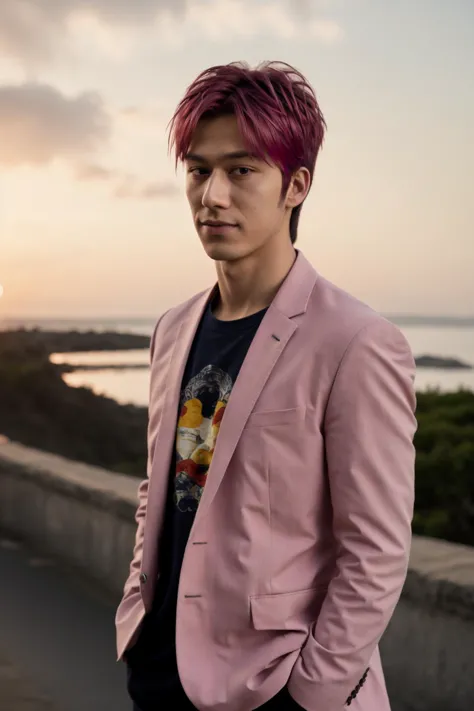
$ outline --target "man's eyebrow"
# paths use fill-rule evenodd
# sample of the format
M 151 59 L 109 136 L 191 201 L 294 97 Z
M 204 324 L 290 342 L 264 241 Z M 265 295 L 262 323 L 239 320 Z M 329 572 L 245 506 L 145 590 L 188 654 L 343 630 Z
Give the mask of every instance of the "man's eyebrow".
M 257 160 L 257 156 L 245 150 L 241 150 L 223 154 L 217 157 L 219 161 L 245 158 L 255 160 Z M 184 160 L 189 161 L 193 161 L 203 163 L 207 163 L 208 161 L 204 156 L 194 153 L 187 153 L 184 158 Z

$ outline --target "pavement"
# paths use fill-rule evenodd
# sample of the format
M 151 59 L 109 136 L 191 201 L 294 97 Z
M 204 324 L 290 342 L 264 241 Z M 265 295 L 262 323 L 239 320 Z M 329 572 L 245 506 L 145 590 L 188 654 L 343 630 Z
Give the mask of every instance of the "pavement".
M 4 654 L 0 652 L 0 709 L 7 711 L 56 711 L 53 703 L 30 679 L 26 678 L 22 670 L 12 664 Z
M 84 581 L 82 576 L 35 552 L 20 542 L 12 539 L 0 532 L 0 711 L 132 711 L 132 705 L 126 692 L 125 666 L 116 662 L 114 617 L 117 602 Z M 392 701 L 392 711 L 408 711 L 403 706 Z
M 131 711 L 132 705 L 126 692 L 125 665 L 116 662 L 114 618 L 117 603 L 84 581 L 80 575 L 36 553 L 28 547 L 0 533 L 0 711 Z

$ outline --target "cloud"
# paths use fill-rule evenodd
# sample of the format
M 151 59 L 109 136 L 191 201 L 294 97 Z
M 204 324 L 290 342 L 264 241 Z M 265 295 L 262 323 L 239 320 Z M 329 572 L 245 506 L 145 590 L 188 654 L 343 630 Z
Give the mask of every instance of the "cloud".
M 310 0 L 235 0 L 135 0 L 35 0 L 0 0 L 0 52 L 19 58 L 28 64 L 51 59 L 59 48 L 66 49 L 66 38 L 76 40 L 81 47 L 81 38 L 86 42 L 92 42 L 101 50 L 111 57 L 123 58 L 123 53 L 129 55 L 136 43 L 161 38 L 171 47 L 181 47 L 190 37 L 194 42 L 199 31 L 200 40 L 210 39 L 216 42 L 227 42 L 235 38 L 250 38 L 260 35 L 270 35 L 283 38 L 315 37 L 325 42 L 334 42 L 341 38 L 343 30 L 335 31 L 336 21 L 321 16 L 320 10 L 315 10 Z M 113 36 L 121 32 L 119 43 Z M 334 27 L 328 32 L 328 22 Z M 321 30 L 321 25 L 326 25 L 326 31 Z
M 120 115 L 128 118 L 129 117 L 133 119 L 141 119 L 144 113 L 142 108 L 138 106 L 129 106 L 125 107 L 119 110 Z
M 111 24 L 126 26 L 146 24 L 153 20 L 161 13 L 170 13 L 178 17 L 186 10 L 187 0 L 0 0 L 0 53 L 28 60 L 43 60 L 51 58 L 55 51 L 57 45 L 63 42 L 70 25 L 74 20 L 92 16 L 98 19 L 105 25 Z
M 141 186 L 138 190 L 137 196 L 143 199 L 152 199 L 166 197 L 173 197 L 179 193 L 175 185 L 157 182 L 151 182 Z
M 115 188 L 114 193 L 115 197 L 123 199 L 131 198 L 148 200 L 169 197 L 173 197 L 178 194 L 177 187 L 169 183 L 152 182 L 144 183 L 138 180 L 133 176 L 125 176 L 119 185 Z
M 55 20 L 49 17 L 43 8 L 30 0 L 3 0 L 0 4 L 0 54 L 27 59 L 32 58 L 49 58 L 52 46 L 55 42 Z
M 117 111 L 121 117 L 134 121 L 147 123 L 150 122 L 154 123 L 162 121 L 168 117 L 169 112 L 172 107 L 169 103 L 159 102 L 159 100 L 146 104 L 125 106 Z
M 75 176 L 79 181 L 109 181 L 114 183 L 112 193 L 116 198 L 125 199 L 133 198 L 145 200 L 160 199 L 166 197 L 173 197 L 179 193 L 176 186 L 170 183 L 155 181 L 144 181 L 134 175 L 117 170 L 108 168 L 97 163 L 84 163 L 76 165 Z
M 314 18 L 309 22 L 304 19 L 305 13 L 303 6 L 297 12 L 284 2 L 261 2 L 257 3 L 253 0 L 194 0 L 189 6 L 185 16 L 179 20 L 171 15 L 162 20 L 156 28 L 162 45 L 178 49 L 187 48 L 196 36 L 205 37 L 216 43 L 227 44 L 233 41 L 255 39 L 266 36 L 295 40 L 315 38 L 327 44 L 335 43 L 343 37 L 343 30 L 335 20 L 325 19 L 313 12 Z
M 93 152 L 103 145 L 109 138 L 111 131 L 111 120 L 98 93 L 84 92 L 75 96 L 67 96 L 48 84 L 32 82 L 27 82 L 20 85 L 0 86 L 0 164 L 11 166 L 26 164 L 47 164 L 58 158 L 68 158 L 75 155 Z
M 336 22 L 331 20 L 314 20 L 309 23 L 309 32 L 321 41 L 328 44 L 332 44 L 341 40 L 344 36 L 343 28 Z
M 145 102 L 139 105 L 130 105 L 117 108 L 114 112 L 114 118 L 117 125 L 124 128 L 130 127 L 134 130 L 138 129 L 142 132 L 151 132 L 164 134 L 175 108 L 174 104 L 157 99 Z
M 173 196 L 177 189 L 172 184 L 139 180 L 137 176 L 126 174 L 93 161 L 93 157 L 109 140 L 112 130 L 112 120 L 99 94 L 91 92 L 85 92 L 75 96 L 67 96 L 48 84 L 31 82 L 18 85 L 0 86 L 0 166 L 15 167 L 23 165 L 45 166 L 60 158 L 73 167 L 75 178 L 79 181 L 101 181 L 111 183 L 114 196 L 122 198 L 153 199 Z
M 95 163 L 87 163 L 83 164 L 78 164 L 75 171 L 76 179 L 80 181 L 101 180 L 109 180 L 116 177 L 116 171 Z
M 312 18 L 313 13 L 312 0 L 288 0 L 288 4 L 291 10 L 292 9 L 296 12 L 300 20 L 307 22 Z

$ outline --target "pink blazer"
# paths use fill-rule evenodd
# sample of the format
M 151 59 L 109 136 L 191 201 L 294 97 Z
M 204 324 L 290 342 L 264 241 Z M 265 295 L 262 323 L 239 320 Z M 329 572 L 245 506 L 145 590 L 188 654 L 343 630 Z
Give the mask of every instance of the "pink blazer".
M 353 711 L 386 711 L 390 710 L 378 645 L 399 599 L 408 568 L 414 499 L 415 363 L 406 339 L 393 324 L 316 273 L 300 251 L 296 261 L 264 317 L 239 374 L 223 418 L 207 480 L 185 552 L 178 593 L 176 641 L 178 670 L 187 695 L 199 711 L 251 711 L 277 693 L 286 683 L 293 698 L 306 711 L 341 711 L 349 701 Z M 171 455 L 175 439 L 181 379 L 196 329 L 213 288 L 166 312 L 158 321 L 151 342 L 151 383 L 148 438 L 149 456 L 147 478 L 140 484 L 136 542 L 130 572 L 116 616 L 118 659 L 135 642 L 144 613 L 150 609 L 161 566 L 156 552 L 163 521 Z

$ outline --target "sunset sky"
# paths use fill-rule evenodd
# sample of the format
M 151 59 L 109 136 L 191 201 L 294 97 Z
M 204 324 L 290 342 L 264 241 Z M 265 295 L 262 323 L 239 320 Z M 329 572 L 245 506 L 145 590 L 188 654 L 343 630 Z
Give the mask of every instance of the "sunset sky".
M 314 86 L 329 129 L 317 166 L 313 188 L 303 210 L 297 245 L 321 273 L 384 313 L 474 315 L 474 1 L 462 0 L 124 0 L 0 0 L 0 251 L 1 317 L 91 317 L 154 316 L 214 282 L 214 266 L 205 255 L 195 233 L 184 194 L 184 178 L 167 153 L 166 126 L 178 101 L 197 73 L 208 66 L 242 59 L 254 64 L 266 59 L 287 61 L 303 71 Z

